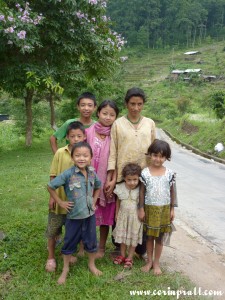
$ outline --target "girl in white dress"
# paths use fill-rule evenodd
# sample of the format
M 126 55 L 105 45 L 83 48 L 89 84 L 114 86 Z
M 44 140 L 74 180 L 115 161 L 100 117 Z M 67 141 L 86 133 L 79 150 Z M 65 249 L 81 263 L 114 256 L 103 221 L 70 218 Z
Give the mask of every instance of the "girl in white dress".
M 150 146 L 147 154 L 150 158 L 150 162 L 147 168 L 144 168 L 141 173 L 141 180 L 139 210 L 138 214 L 140 219 L 144 221 L 144 230 L 147 240 L 146 244 L 147 248 L 148 261 L 142 269 L 143 272 L 148 272 L 153 266 L 153 271 L 155 275 L 160 275 L 161 271 L 159 261 L 162 252 L 164 241 L 167 235 L 171 234 L 172 230 L 172 222 L 175 216 L 174 211 L 174 206 L 177 206 L 175 178 L 175 173 L 171 170 L 163 166 L 163 165 L 166 160 L 170 160 L 171 156 L 171 150 L 169 144 L 164 141 L 156 139 Z M 154 252 L 154 258 L 152 257 Z
M 124 268 L 132 268 L 133 262 L 133 256 L 137 245 L 142 243 L 143 226 L 138 218 L 138 214 L 137 207 L 139 200 L 139 177 L 141 173 L 141 168 L 138 164 L 130 163 L 123 168 L 122 174 L 125 182 L 116 185 L 114 192 L 117 196 L 116 209 L 116 214 L 115 218 L 116 222 L 116 227 L 113 232 L 113 236 L 115 237 L 115 242 L 120 244 L 120 255 L 114 259 L 114 263 L 119 265 L 124 264 Z M 126 252 L 128 246 L 128 255 L 126 258 Z

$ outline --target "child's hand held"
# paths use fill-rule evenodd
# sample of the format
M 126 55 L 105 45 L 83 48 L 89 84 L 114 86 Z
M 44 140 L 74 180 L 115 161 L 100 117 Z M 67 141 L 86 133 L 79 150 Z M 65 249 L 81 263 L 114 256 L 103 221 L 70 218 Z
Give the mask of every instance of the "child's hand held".
M 56 203 L 56 202 L 53 197 L 50 197 L 49 202 L 49 209 L 55 209 Z
M 174 208 L 172 207 L 170 211 L 170 218 L 171 222 L 174 221 L 175 215 Z
M 139 208 L 138 211 L 138 218 L 141 219 L 139 220 L 143 222 L 145 217 L 145 215 L 144 208 Z

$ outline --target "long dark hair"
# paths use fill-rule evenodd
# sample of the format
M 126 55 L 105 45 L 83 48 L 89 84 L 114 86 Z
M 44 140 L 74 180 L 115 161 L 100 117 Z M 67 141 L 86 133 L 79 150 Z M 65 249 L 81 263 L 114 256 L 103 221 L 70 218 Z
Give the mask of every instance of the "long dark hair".
M 114 101 L 110 100 L 103 100 L 105 101 L 101 102 L 97 109 L 97 110 L 96 114 L 98 118 L 98 115 L 103 108 L 107 106 L 110 106 L 113 110 L 114 108 L 115 114 L 116 112 L 116 117 L 117 117 L 119 113 L 119 109 Z

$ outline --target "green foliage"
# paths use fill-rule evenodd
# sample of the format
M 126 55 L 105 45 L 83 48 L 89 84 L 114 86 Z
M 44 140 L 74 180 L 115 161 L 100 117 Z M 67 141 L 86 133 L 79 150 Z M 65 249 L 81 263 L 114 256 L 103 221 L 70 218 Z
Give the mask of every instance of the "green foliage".
M 189 81 L 192 85 L 196 85 L 198 86 L 202 84 L 203 84 L 203 79 L 200 75 L 196 73 L 192 73 L 189 78 L 190 79 Z
M 26 123 L 26 119 L 24 118 L 25 110 L 24 101 L 21 99 L 10 99 L 7 101 L 8 109 L 8 114 L 9 114 L 13 124 L 15 124 L 14 129 L 14 134 L 18 136 L 21 140 L 25 133 Z M 50 117 L 49 104 L 45 101 L 38 101 L 33 104 L 33 135 L 36 137 L 40 136 L 40 134 L 46 131 L 46 129 L 50 127 L 49 122 Z M 6 134 L 6 132 L 4 132 L 4 137 Z M 35 102 L 35 98 L 34 96 L 34 100 Z M 1 104 L 0 107 L 1 109 Z
M 181 97 L 177 99 L 177 107 L 180 113 L 183 114 L 186 112 L 187 112 L 188 108 L 190 105 L 190 99 L 183 97 Z
M 212 107 L 215 112 L 216 116 L 220 119 L 222 119 L 225 115 L 225 95 L 224 91 L 220 90 L 222 91 L 217 91 L 212 94 L 211 99 Z
M 194 120 L 190 119 L 190 116 L 186 115 L 180 119 L 180 118 L 176 120 L 176 124 L 173 120 L 164 120 L 160 125 L 160 127 L 167 130 L 178 139 L 182 142 L 191 145 L 196 148 L 206 153 L 225 159 L 225 150 L 219 153 L 214 150 L 215 145 L 219 142 L 225 144 L 225 132 L 224 119 L 219 121 L 213 121 L 206 115 L 200 115 Z
M 224 1 L 204 0 L 200 1 L 196 0 L 189 1 L 183 0 L 133 0 L 128 2 L 119 0 L 109 0 L 108 13 L 113 21 L 113 28 L 120 32 L 126 37 L 129 46 L 133 46 L 141 45 L 146 48 L 161 48 L 178 45 L 176 47 L 195 47 L 196 44 L 201 45 L 203 41 L 208 43 L 212 38 L 222 40 L 224 36 L 225 21 L 223 14 L 225 7 Z

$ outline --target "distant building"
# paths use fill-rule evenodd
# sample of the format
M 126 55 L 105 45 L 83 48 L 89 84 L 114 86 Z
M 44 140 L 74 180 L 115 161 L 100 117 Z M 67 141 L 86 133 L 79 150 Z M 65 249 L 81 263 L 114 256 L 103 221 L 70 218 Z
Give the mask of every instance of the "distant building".
M 188 52 L 183 53 L 186 55 L 192 55 L 201 54 L 201 52 L 197 51 L 190 51 Z
M 182 74 L 186 75 L 187 76 L 194 73 L 199 73 L 199 74 L 203 71 L 200 69 L 187 69 L 185 70 L 173 70 L 171 73 L 171 77 L 175 80 Z

